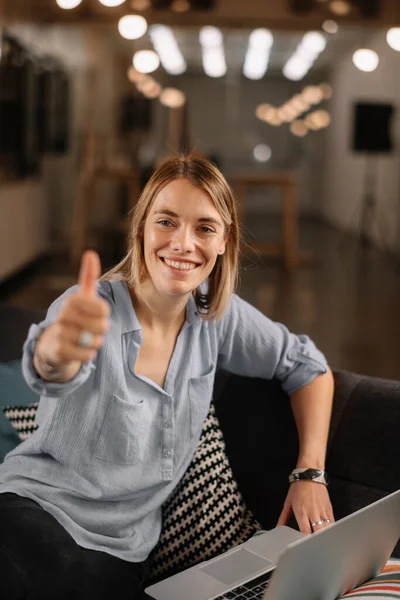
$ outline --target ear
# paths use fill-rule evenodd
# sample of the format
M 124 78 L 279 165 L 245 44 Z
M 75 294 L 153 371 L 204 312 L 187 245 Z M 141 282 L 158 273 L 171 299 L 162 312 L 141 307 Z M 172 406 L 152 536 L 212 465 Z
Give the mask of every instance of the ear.
M 221 246 L 218 252 L 218 254 L 222 255 L 224 254 L 226 249 L 226 245 L 228 241 L 228 237 L 226 234 L 224 237 L 223 243 L 222 241 Z

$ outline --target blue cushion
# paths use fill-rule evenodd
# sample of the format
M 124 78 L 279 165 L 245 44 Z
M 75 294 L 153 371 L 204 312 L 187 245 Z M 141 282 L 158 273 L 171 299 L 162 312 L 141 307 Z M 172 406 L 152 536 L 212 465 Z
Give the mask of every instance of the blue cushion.
M 18 445 L 20 441 L 16 432 L 13 428 L 1 409 L 5 406 L 10 405 L 21 405 L 26 406 L 31 403 L 39 400 L 39 396 L 28 387 L 22 375 L 21 360 L 17 360 L 7 363 L 0 363 L 0 462 L 2 462 L 6 454 Z

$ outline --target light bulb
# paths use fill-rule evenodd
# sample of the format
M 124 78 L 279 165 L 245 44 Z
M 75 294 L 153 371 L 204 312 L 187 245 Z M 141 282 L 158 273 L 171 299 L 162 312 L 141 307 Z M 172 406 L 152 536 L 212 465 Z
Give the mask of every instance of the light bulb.
M 140 11 L 144 11 L 150 8 L 151 4 L 150 0 L 132 0 L 131 4 L 131 8 L 134 10 Z
M 82 0 L 56 0 L 57 5 L 61 8 L 67 10 L 73 9 L 77 7 L 77 6 L 81 4 Z
M 190 10 L 190 4 L 188 0 L 174 0 L 171 5 L 171 8 L 174 12 L 178 13 L 182 13 L 186 12 Z
M 160 96 L 160 102 L 165 106 L 171 108 L 180 108 L 185 104 L 186 100 L 185 94 L 180 90 L 173 88 L 164 88 Z
M 272 155 L 272 151 L 270 147 L 266 144 L 259 144 L 254 147 L 253 151 L 253 155 L 254 157 L 257 162 L 265 163 L 266 162 L 270 159 Z
M 160 61 L 158 55 L 154 51 L 148 50 L 142 50 L 137 52 L 136 52 L 133 58 L 133 65 L 136 70 L 142 73 L 150 73 L 154 71 L 159 67 Z
M 322 29 L 326 32 L 330 34 L 336 34 L 338 31 L 339 27 L 335 20 L 327 20 L 322 23 Z
M 290 126 L 290 130 L 295 136 L 299 137 L 303 137 L 307 135 L 308 131 L 308 129 L 304 122 L 300 119 L 293 122 Z
M 124 0 L 99 0 L 99 2 L 103 5 L 107 7 L 115 7 L 120 5 L 124 3 L 126 1 Z
M 353 58 L 353 62 L 356 67 L 360 70 L 366 72 L 370 72 L 374 71 L 377 67 L 379 63 L 379 58 L 377 53 L 372 50 L 368 49 L 359 49 L 354 53 Z
M 400 27 L 394 27 L 390 29 L 389 29 L 387 33 L 386 39 L 388 44 L 393 50 L 400 51 Z
M 340 16 L 347 16 L 351 11 L 351 6 L 347 0 L 334 0 L 330 2 L 329 7 L 332 12 Z
M 249 44 L 262 50 L 268 49 L 272 47 L 273 43 L 273 36 L 270 31 L 264 28 L 259 28 L 254 30 L 253 30 L 249 37 Z
M 118 27 L 119 32 L 122 37 L 129 40 L 137 39 L 143 36 L 147 29 L 147 23 L 146 19 L 142 16 L 138 15 L 126 15 L 119 20 Z

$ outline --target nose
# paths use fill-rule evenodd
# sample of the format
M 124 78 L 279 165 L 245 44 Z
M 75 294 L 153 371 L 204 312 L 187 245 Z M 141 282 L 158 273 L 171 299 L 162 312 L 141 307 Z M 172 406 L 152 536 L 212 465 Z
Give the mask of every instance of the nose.
M 193 233 L 190 227 L 181 226 L 176 229 L 173 234 L 171 241 L 171 249 L 176 252 L 185 253 L 191 252 L 195 249 Z

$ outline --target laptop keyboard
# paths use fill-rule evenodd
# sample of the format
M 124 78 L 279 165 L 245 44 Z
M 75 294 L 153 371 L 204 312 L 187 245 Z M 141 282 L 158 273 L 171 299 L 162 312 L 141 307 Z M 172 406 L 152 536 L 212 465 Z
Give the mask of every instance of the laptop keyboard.
M 215 600 L 245 600 L 249 599 L 256 600 L 262 600 L 265 590 L 268 586 L 272 571 L 267 573 L 236 588 L 217 597 Z

